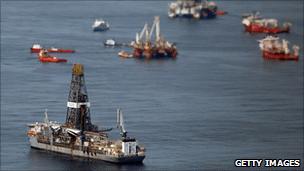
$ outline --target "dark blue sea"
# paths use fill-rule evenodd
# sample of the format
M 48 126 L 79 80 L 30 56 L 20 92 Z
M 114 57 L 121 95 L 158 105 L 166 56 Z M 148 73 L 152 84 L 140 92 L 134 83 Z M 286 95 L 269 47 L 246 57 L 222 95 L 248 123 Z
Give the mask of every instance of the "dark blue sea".
M 174 19 L 167 18 L 168 1 L 7 1 L 1 1 L 1 170 L 169 170 L 224 170 L 235 170 L 234 159 L 303 159 L 303 1 L 285 1 L 279 0 L 217 1 L 220 10 L 228 11 L 228 15 L 208 20 Z M 65 121 L 66 107 L 73 63 L 84 64 L 86 84 L 91 104 L 91 115 L 93 123 L 105 128 L 116 127 L 116 108 L 123 108 L 126 128 L 130 136 L 135 136 L 140 143 L 146 147 L 146 158 L 143 165 L 118 165 L 95 161 L 86 161 L 30 148 L 26 134 L 27 128 L 26 124 L 43 120 L 43 112 L 47 107 L 50 120 Z M 301 48 L 300 61 L 266 61 L 261 56 L 257 40 L 263 38 L 263 34 L 245 34 L 241 21 L 241 15 L 257 9 L 263 16 L 291 22 L 291 33 L 279 35 Z M 151 60 L 121 59 L 116 54 L 122 49 L 131 51 L 127 48 L 105 48 L 102 42 L 111 37 L 121 42 L 128 42 L 135 39 L 135 34 L 140 31 L 146 22 L 151 23 L 156 15 L 160 16 L 162 35 L 171 42 L 176 42 L 179 53 L 176 60 Z M 38 61 L 36 54 L 30 54 L 30 48 L 33 43 L 39 43 L 46 47 L 72 48 L 77 52 L 73 54 L 55 54 L 59 56 L 68 59 L 68 63 L 58 64 L 51 63 L 43 64 Z M 96 18 L 102 18 L 110 22 L 111 28 L 105 32 L 93 32 L 91 26 Z M 118 138 L 118 129 L 109 134 L 114 138 Z

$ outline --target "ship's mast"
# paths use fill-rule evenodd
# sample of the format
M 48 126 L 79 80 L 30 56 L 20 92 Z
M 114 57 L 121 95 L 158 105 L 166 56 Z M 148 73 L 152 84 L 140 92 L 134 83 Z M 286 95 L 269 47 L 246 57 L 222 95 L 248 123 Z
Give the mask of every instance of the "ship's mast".
M 72 70 L 72 78 L 70 86 L 70 90 L 68 98 L 67 106 L 66 125 L 71 128 L 79 129 L 83 132 L 84 131 L 97 131 L 97 126 L 96 126 L 91 123 L 90 112 L 90 104 L 88 98 L 88 96 L 85 84 L 84 73 L 83 65 L 79 64 L 74 64 Z

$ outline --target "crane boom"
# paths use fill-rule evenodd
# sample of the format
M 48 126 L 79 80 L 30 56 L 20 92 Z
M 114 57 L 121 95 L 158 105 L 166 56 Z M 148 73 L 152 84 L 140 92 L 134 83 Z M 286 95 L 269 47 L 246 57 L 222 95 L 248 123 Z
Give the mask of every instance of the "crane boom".
M 146 23 L 143 28 L 139 36 L 139 40 L 141 40 L 143 36 L 143 34 L 144 34 L 146 30 L 148 25 L 146 24 L 148 23 Z
M 122 137 L 126 137 L 127 132 L 124 127 L 124 123 L 123 116 L 122 112 L 120 108 L 118 108 L 117 111 L 117 128 L 120 128 L 120 135 L 121 133 Z
M 154 22 L 156 26 L 156 41 L 159 41 L 160 39 L 160 20 L 159 16 L 156 16 L 154 20 Z
M 149 39 L 151 40 L 155 27 L 156 24 L 155 21 L 154 21 L 149 34 Z

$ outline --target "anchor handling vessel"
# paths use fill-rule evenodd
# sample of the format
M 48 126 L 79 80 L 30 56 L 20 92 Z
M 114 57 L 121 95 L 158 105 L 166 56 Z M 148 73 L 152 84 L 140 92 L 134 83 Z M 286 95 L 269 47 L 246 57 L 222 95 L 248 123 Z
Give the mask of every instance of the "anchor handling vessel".
M 165 40 L 163 36 L 161 36 L 160 31 L 160 20 L 159 16 L 155 16 L 153 24 L 151 28 L 151 30 L 148 26 L 148 24 L 145 24 L 143 29 L 142 29 L 141 33 L 136 33 L 136 37 L 135 42 L 132 42 L 131 45 L 133 48 L 133 57 L 137 58 L 141 58 L 142 57 L 147 59 L 156 58 L 162 58 L 164 57 L 173 58 L 173 59 L 177 57 L 177 49 L 174 43 L 171 43 Z M 152 39 L 152 36 L 155 29 L 155 39 L 153 43 Z M 145 40 L 144 37 L 144 33 L 145 35 Z
M 282 43 L 279 38 L 280 37 L 270 36 L 266 36 L 264 39 L 260 40 L 259 41 L 259 45 L 261 52 L 262 50 L 262 55 L 265 59 L 284 60 L 298 60 L 299 58 L 299 46 L 295 45 L 293 45 L 293 52 L 291 52 L 288 46 L 288 41 L 284 39 L 282 39 Z
M 90 103 L 88 99 L 88 95 L 86 90 L 83 70 L 83 66 L 80 64 L 74 64 L 72 71 L 72 79 L 70 87 L 70 92 L 68 98 L 66 120 L 63 124 L 53 121 L 49 121 L 47 111 L 45 113 L 45 117 L 44 122 L 36 122 L 28 125 L 29 129 L 27 133 L 31 147 L 39 149 L 66 154 L 71 156 L 80 157 L 88 159 L 93 159 L 116 163 L 141 163 L 145 157 L 145 149 L 139 145 L 136 139 L 127 136 L 127 132 L 124 127 L 123 115 L 120 109 L 117 109 L 117 127 L 120 128 L 121 139 L 115 140 L 109 139 L 107 131 L 113 129 L 100 129 L 91 123 L 90 108 Z
M 242 24 L 244 25 L 245 29 L 246 32 L 253 33 L 268 33 L 272 34 L 283 33 L 289 33 L 290 31 L 290 29 L 291 23 L 287 22 L 284 22 L 281 27 L 277 19 L 270 19 L 262 18 L 259 14 L 259 12 L 254 12 L 256 13 L 247 14 L 243 16 Z

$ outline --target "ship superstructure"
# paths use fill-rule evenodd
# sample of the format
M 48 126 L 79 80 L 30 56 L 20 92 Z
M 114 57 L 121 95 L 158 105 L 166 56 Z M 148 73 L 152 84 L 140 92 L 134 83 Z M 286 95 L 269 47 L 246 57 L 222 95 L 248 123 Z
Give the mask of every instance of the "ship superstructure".
M 164 38 L 160 33 L 160 19 L 157 15 L 154 19 L 153 25 L 150 29 L 148 25 L 149 24 L 145 24 L 141 32 L 140 33 L 136 33 L 136 37 L 135 42 L 132 43 L 133 51 L 133 57 L 134 57 L 138 58 L 143 57 L 147 59 L 153 58 L 166 57 L 176 58 L 177 54 L 177 50 L 175 44 L 167 41 Z M 154 32 L 155 29 L 155 39 L 153 40 L 152 41 L 153 37 L 152 36 Z
M 206 1 L 208 0 L 203 1 L 199 0 L 178 0 L 175 2 L 171 2 L 169 5 L 168 16 L 172 18 L 177 17 L 186 17 L 199 19 L 202 18 L 212 18 L 216 17 L 217 13 L 217 6 L 215 2 L 211 1 Z
M 288 45 L 289 43 L 287 40 L 283 39 L 280 42 L 280 38 L 276 36 L 273 36 L 269 35 L 264 38 L 265 39 L 259 40 L 259 45 L 260 49 L 262 52 L 263 57 L 269 59 L 288 60 L 298 60 L 299 56 L 299 46 L 295 45 L 292 46 L 293 51 L 292 53 Z
M 112 129 L 105 129 L 99 130 L 97 126 L 91 123 L 90 110 L 90 106 L 84 80 L 83 67 L 81 64 L 74 64 L 69 96 L 68 98 L 67 107 L 66 122 L 62 124 L 54 121 L 49 121 L 47 111 L 45 113 L 45 117 L 44 122 L 37 122 L 29 125 L 28 135 L 31 147 L 75 156 L 100 160 L 118 163 L 127 163 L 142 162 L 145 157 L 145 149 L 137 143 L 137 139 L 128 137 L 124 126 L 122 110 L 118 109 L 117 112 L 117 127 L 120 128 L 121 135 L 121 139 L 116 140 L 112 140 L 108 137 L 108 133 L 106 132 Z

